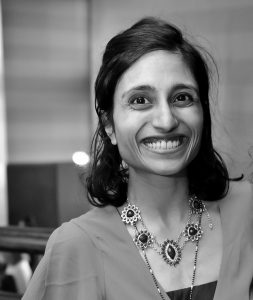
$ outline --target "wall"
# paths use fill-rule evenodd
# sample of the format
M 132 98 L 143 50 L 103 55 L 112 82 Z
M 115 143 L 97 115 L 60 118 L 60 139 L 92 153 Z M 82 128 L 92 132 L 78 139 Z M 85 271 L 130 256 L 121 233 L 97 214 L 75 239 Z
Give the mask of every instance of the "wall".
M 102 53 L 108 39 L 120 31 L 131 25 L 140 18 L 149 15 L 157 16 L 175 23 L 208 49 L 215 58 L 218 65 L 220 75 L 218 93 L 215 87 L 213 97 L 218 101 L 215 108 L 214 126 L 216 130 L 214 136 L 216 145 L 223 153 L 228 162 L 231 173 L 236 175 L 240 174 L 251 161 L 248 154 L 249 147 L 253 144 L 252 116 L 253 112 L 253 102 L 252 98 L 253 92 L 253 24 L 252 20 L 253 14 L 253 2 L 249 0 L 217 0 L 213 1 L 205 0 L 183 0 L 179 1 L 157 0 L 131 0 L 127 1 L 119 0 L 92 0 L 92 11 L 92 81 L 94 81 L 101 59 Z
M 67 162 L 71 160 L 72 152 L 79 150 L 88 150 L 90 139 L 90 107 L 88 63 L 87 20 L 87 2 L 82 0 L 22 0 L 9 0 L 3 2 L 4 45 L 5 55 L 7 114 L 8 145 L 9 163 Z
M 89 62 L 88 57 L 89 46 L 88 39 L 88 23 L 87 0 L 9 0 L 3 2 L 3 25 L 6 107 L 6 118 L 8 153 L 8 160 L 9 172 L 10 207 L 9 211 L 10 221 L 13 225 L 30 213 L 38 214 L 38 223 L 42 226 L 55 226 L 83 212 L 87 203 L 84 190 L 78 201 L 75 192 L 79 185 L 79 177 L 73 172 L 72 153 L 79 150 L 89 151 L 91 135 L 90 124 Z M 5 209 L 0 209 L 1 214 Z

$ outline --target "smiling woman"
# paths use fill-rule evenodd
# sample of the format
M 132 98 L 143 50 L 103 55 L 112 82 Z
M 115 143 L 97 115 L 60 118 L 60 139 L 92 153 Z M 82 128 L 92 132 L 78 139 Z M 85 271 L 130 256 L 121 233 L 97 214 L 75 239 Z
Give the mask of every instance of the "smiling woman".
M 96 108 L 99 122 L 94 138 L 90 173 L 87 180 L 87 184 L 90 202 L 97 207 L 82 216 L 62 225 L 54 232 L 49 240 L 45 254 L 24 296 L 23 300 L 53 300 L 58 299 L 115 300 L 140 299 L 207 300 L 250 299 L 253 271 L 252 258 L 253 254 L 252 215 L 253 210 L 252 187 L 248 182 L 230 179 L 225 165 L 221 157 L 215 150 L 212 142 L 211 121 L 209 103 L 209 85 L 210 77 L 207 52 L 201 53 L 198 47 L 192 45 L 175 26 L 154 18 L 145 18 L 111 39 L 105 50 L 101 67 L 95 83 Z
M 198 110 L 203 117 L 203 131 L 201 135 L 202 140 L 196 158 L 187 168 L 190 193 L 194 193 L 204 200 L 221 199 L 228 191 L 228 175 L 226 167 L 218 153 L 214 149 L 212 141 L 210 108 L 209 107 L 209 98 L 210 74 L 208 62 L 213 60 L 206 51 L 200 52 L 201 47 L 194 47 L 183 35 L 178 28 L 151 18 L 142 20 L 134 26 L 116 36 L 108 43 L 103 57 L 103 61 L 95 84 L 96 102 L 96 109 L 99 119 L 97 134 L 94 139 L 94 167 L 88 185 L 92 196 L 89 200 L 96 205 L 111 204 L 119 206 L 123 204 L 128 186 L 128 172 L 119 167 L 122 161 L 119 144 L 115 147 L 115 136 L 117 129 L 115 122 L 121 118 L 115 115 L 119 113 L 119 107 L 129 112 L 121 120 L 119 127 L 126 125 L 125 119 L 131 116 L 136 116 L 139 110 L 144 111 L 145 117 L 150 111 L 149 107 L 153 107 L 152 111 L 153 115 L 152 125 L 159 133 L 161 121 L 167 123 L 167 135 L 174 135 L 183 128 L 175 130 L 169 126 L 177 127 L 178 113 L 193 121 L 186 114 Z M 194 139 L 187 139 L 189 143 L 188 150 L 195 145 Z M 168 64 L 172 73 L 168 76 Z M 108 189 L 112 191 L 108 199 Z M 194 154 L 194 151 L 187 151 L 188 154 Z M 187 104 L 181 99 L 188 99 Z M 118 94 L 122 88 L 122 95 Z M 131 110 L 136 111 L 130 114 Z

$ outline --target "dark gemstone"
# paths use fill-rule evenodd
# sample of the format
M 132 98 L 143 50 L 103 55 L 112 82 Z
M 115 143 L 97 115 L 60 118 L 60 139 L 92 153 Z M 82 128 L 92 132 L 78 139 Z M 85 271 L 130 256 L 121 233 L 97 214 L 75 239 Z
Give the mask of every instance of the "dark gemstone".
M 139 241 L 140 239 L 141 243 L 146 244 L 148 240 L 148 235 L 144 233 L 142 233 L 139 237 Z
M 175 250 L 173 246 L 172 248 L 171 244 L 168 248 L 167 253 L 172 260 L 174 259 L 176 255 L 176 251 Z
M 200 202 L 196 200 L 196 201 L 193 202 L 193 207 L 196 209 L 200 209 L 201 207 L 201 203 Z
M 190 227 L 188 231 L 190 236 L 193 236 L 197 234 L 197 229 L 193 228 L 195 227 Z
M 133 210 L 128 210 L 127 213 L 127 217 L 133 217 L 135 213 L 134 212 Z

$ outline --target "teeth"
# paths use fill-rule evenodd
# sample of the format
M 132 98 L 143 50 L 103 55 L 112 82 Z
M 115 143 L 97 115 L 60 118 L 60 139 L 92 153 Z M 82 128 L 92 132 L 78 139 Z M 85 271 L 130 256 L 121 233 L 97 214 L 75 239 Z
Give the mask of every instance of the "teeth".
M 166 142 L 163 140 L 161 143 L 161 148 L 166 148 Z
M 169 141 L 167 143 L 167 147 L 169 148 L 173 148 L 173 142 Z
M 170 141 L 160 140 L 162 141 L 151 142 L 145 143 L 145 145 L 152 149 L 164 150 L 168 150 L 176 148 L 181 144 L 179 138 L 178 140 Z

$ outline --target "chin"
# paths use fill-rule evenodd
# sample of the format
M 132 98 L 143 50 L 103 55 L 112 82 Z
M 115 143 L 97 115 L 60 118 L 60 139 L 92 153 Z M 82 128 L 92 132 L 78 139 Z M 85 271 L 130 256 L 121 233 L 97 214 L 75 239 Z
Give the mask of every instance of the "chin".
M 154 166 L 150 169 L 151 173 L 156 174 L 154 175 L 166 176 L 170 177 L 173 176 L 177 177 L 178 176 L 185 176 L 186 172 L 186 165 L 181 165 L 181 164 L 179 165 L 171 166 L 171 165 L 166 167 L 166 166 L 161 167 L 155 166 Z

